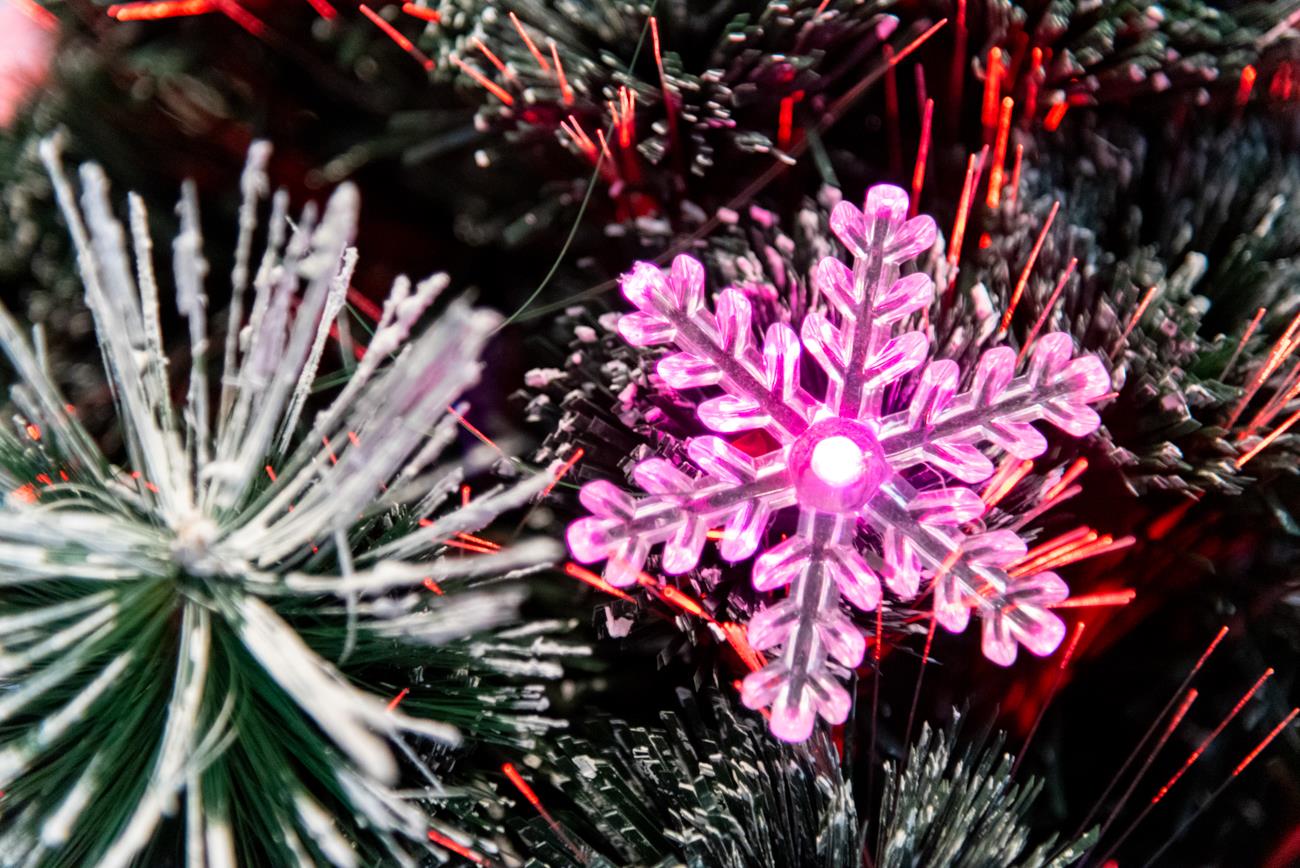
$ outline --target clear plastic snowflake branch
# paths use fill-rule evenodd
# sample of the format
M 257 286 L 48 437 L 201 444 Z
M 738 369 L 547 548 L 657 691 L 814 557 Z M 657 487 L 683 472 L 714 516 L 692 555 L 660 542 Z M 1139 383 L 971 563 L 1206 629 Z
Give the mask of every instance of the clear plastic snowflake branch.
M 584 485 L 580 499 L 591 515 L 570 525 L 569 548 L 580 562 L 607 561 L 604 578 L 620 588 L 636 582 L 654 545 L 663 545 L 662 572 L 682 574 L 697 566 L 710 532 L 720 528 L 720 555 L 731 562 L 757 555 L 751 576 L 757 590 L 785 594 L 751 619 L 748 638 L 757 650 L 776 649 L 770 663 L 743 681 L 742 698 L 751 707 L 770 706 L 773 734 L 790 741 L 806 739 L 818 714 L 831 723 L 843 721 L 851 704 L 840 677 L 863 661 L 866 637 L 841 608 L 841 600 L 865 612 L 880 604 L 883 584 L 904 600 L 931 586 L 937 623 L 959 633 L 974 612 L 983 620 L 983 653 L 998 664 L 1011 664 L 1020 645 L 1041 656 L 1056 649 L 1065 627 L 1048 608 L 1069 592 L 1053 572 L 1011 577 L 1006 568 L 1026 553 L 1024 541 L 1008 530 L 967 536 L 960 527 L 982 515 L 985 504 L 969 486 L 990 476 L 996 451 L 1029 460 L 1047 448 L 1033 422 L 1044 421 L 1074 436 L 1087 435 L 1100 423 L 1089 406 L 1111 387 L 1106 369 L 1096 356 L 1073 357 L 1071 338 L 1058 332 L 1040 338 L 1018 376 L 1015 351 L 1002 346 L 982 355 L 963 392 L 961 370 L 952 360 L 930 360 L 930 339 L 908 325 L 932 300 L 933 284 L 927 274 L 901 270 L 935 243 L 936 229 L 928 215 L 907 219 L 908 197 L 899 187 L 871 187 L 862 210 L 844 201 L 832 212 L 831 228 L 850 253 L 850 264 L 828 256 L 814 269 L 814 285 L 825 304 L 805 317 L 799 333 L 779 322 L 756 340 L 749 301 L 738 288 L 723 289 L 711 309 L 705 303 L 704 268 L 690 256 L 679 256 L 668 271 L 640 262 L 622 280 L 623 293 L 639 309 L 619 319 L 621 336 L 637 346 L 668 345 L 676 350 L 658 361 L 657 374 L 673 389 L 713 389 L 696 410 L 701 423 L 722 435 L 761 428 L 777 443 L 769 452 L 753 457 L 718 435 L 697 436 L 687 441 L 688 468 L 657 457 L 638 463 L 631 476 L 645 496 L 633 496 L 607 480 Z M 789 506 L 800 510 L 796 535 L 770 546 L 769 530 L 774 514 Z M 908 483 L 910 469 L 924 464 L 945 481 L 919 492 Z M 915 385 L 906 404 L 888 407 L 888 389 L 913 374 Z M 808 356 L 821 372 L 825 391 L 814 396 L 799 368 Z

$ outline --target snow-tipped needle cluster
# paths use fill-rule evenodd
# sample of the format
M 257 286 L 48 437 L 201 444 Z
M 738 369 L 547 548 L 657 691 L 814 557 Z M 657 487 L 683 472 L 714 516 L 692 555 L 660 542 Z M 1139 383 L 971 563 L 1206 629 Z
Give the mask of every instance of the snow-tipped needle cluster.
M 1044 452 L 1047 442 L 1031 423 L 1041 420 L 1077 437 L 1095 430 L 1100 420 L 1087 405 L 1109 393 L 1110 377 L 1099 357 L 1072 357 L 1072 340 L 1063 333 L 1044 334 L 1031 349 L 1019 374 L 1014 349 L 999 346 L 982 354 L 964 390 L 957 363 L 931 359 L 929 338 L 908 324 L 930 302 L 934 284 L 924 272 L 902 273 L 904 266 L 935 243 L 936 227 L 928 215 L 907 219 L 908 197 L 900 188 L 882 185 L 869 189 L 863 210 L 842 201 L 831 215 L 832 230 L 852 255 L 851 265 L 827 256 L 814 271 L 815 288 L 827 304 L 805 316 L 800 333 L 777 321 L 755 342 L 749 299 L 734 287 L 720 292 L 712 311 L 705 304 L 703 267 L 689 256 L 678 256 L 668 273 L 642 262 L 622 279 L 623 294 L 640 310 L 620 318 L 619 331 L 632 344 L 675 346 L 657 365 L 658 374 L 674 390 L 713 389 L 719 393 L 697 405 L 699 421 L 718 433 L 763 432 L 765 446 L 747 449 L 716 435 L 698 436 L 686 442 L 693 471 L 656 457 L 637 464 L 632 477 L 648 496 L 636 498 L 606 480 L 587 483 L 580 498 L 592 515 L 569 526 L 568 543 L 578 561 L 609 560 L 604 576 L 616 588 L 636 583 L 652 546 L 663 543 L 662 570 L 671 575 L 694 569 L 710 536 L 718 537 L 721 557 L 734 563 L 756 554 L 752 582 L 760 592 L 788 591 L 751 620 L 748 639 L 759 652 L 780 647 L 777 656 L 743 682 L 742 697 L 750 707 L 771 706 L 772 732 L 787 741 L 806 739 L 818 714 L 832 723 L 845 720 L 851 700 L 839 677 L 862 662 L 866 637 L 840 609 L 841 598 L 860 610 L 873 610 L 881 603 L 881 579 L 902 600 L 931 591 L 936 620 L 949 631 L 963 631 L 973 610 L 983 621 L 983 651 L 988 658 L 1005 666 L 1015 660 L 1018 644 L 1042 656 L 1058 647 L 1066 628 L 1049 607 L 1069 594 L 1056 573 L 1008 571 L 1027 551 L 1023 539 L 1008 529 L 968 535 L 962 527 L 980 517 L 985 504 L 970 486 L 992 475 L 991 448 L 1028 460 Z M 791 506 L 798 509 L 797 531 L 786 540 L 771 540 L 774 517 Z M 801 371 L 805 350 L 816 371 Z
M 428 27 L 425 45 L 481 99 L 475 115 L 475 126 L 494 134 L 475 155 L 481 165 L 512 161 L 528 146 L 554 138 L 579 159 L 575 181 L 594 169 L 619 203 L 620 220 L 675 209 L 687 188 L 711 174 L 725 179 L 736 160 L 763 154 L 788 162 L 797 119 L 816 118 L 873 70 L 899 23 L 880 3 L 846 4 L 843 9 L 827 9 L 825 4 L 760 4 L 751 8 L 714 3 L 708 10 L 667 5 L 648 7 L 633 0 L 606 0 L 577 4 L 541 0 L 483 3 L 478 0 L 444 0 L 437 4 L 438 22 Z
M 550 813 L 512 820 L 508 827 L 530 865 L 695 865 L 713 868 L 765 868 L 769 866 L 820 866 L 838 868 L 859 865 L 862 844 L 853 781 L 840 773 L 830 733 L 820 733 L 799 746 L 772 740 L 759 719 L 712 683 L 695 694 L 679 691 L 680 710 L 662 710 L 655 725 L 632 725 L 616 719 L 594 719 L 590 724 L 595 740 L 562 732 L 542 746 L 526 773 L 535 782 L 544 779 Z
M 0 304 L 0 347 L 10 362 L 14 425 L 0 434 L 0 677 L 0 863 L 130 866 L 170 828 L 179 833 L 189 864 L 227 865 L 270 857 L 279 864 L 413 864 L 433 852 L 424 800 L 439 783 L 422 759 L 461 740 L 456 727 L 437 720 L 438 686 L 417 684 L 402 706 L 388 699 L 417 666 L 437 660 L 441 645 L 511 619 L 520 593 L 507 589 L 435 595 L 473 576 L 496 575 L 546 562 L 557 548 L 544 540 L 474 555 L 443 556 L 446 539 L 482 529 L 499 513 L 526 501 L 550 480 L 548 474 L 481 494 L 464 506 L 445 506 L 467 465 L 438 459 L 456 435 L 457 416 L 447 409 L 479 376 L 478 354 L 499 318 L 456 300 L 427 332 L 411 338 L 415 324 L 447 280 L 397 281 L 369 347 L 333 399 L 315 395 L 318 373 L 356 264 L 357 190 L 342 186 L 319 214 L 311 205 L 291 223 L 285 193 L 275 193 L 260 265 L 251 256 L 269 148 L 255 144 L 246 169 L 227 339 L 209 338 L 203 249 L 194 189 L 184 188 L 172 261 L 177 308 L 191 335 L 187 385 L 174 404 L 148 216 L 140 198 L 131 197 L 129 231 L 114 216 L 105 175 L 95 164 L 81 168 L 80 202 L 52 140 L 42 149 L 72 236 L 116 408 L 123 466 L 115 465 L 86 430 L 47 374 L 40 333 L 30 341 Z M 470 720 L 516 714 L 519 734 L 547 726 L 537 691 L 479 686 Z M 480 647 L 482 656 L 506 659 L 514 642 L 508 630 Z
M 885 761 L 886 776 L 875 848 L 875 864 L 887 868 L 922 865 L 943 865 L 955 868 L 1060 868 L 1081 863 L 1081 858 L 1096 841 L 1096 831 L 1060 842 L 1055 834 L 1031 849 L 1032 828 L 1027 816 L 1044 788 L 1041 779 L 1014 780 L 1015 757 L 1004 751 L 1005 736 L 1001 733 L 969 734 L 965 714 L 954 709 L 952 721 L 944 730 L 935 731 L 927 722 L 902 761 Z M 959 814 L 962 822 L 950 821 Z

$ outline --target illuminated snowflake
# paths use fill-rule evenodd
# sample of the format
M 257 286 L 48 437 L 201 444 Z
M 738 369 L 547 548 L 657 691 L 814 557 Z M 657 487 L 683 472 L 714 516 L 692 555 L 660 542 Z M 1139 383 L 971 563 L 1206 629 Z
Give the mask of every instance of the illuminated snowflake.
M 1110 378 L 1098 357 L 1072 357 L 1072 340 L 1064 333 L 1046 334 L 1030 351 L 1026 371 L 1016 376 L 1016 353 L 1006 346 L 989 350 L 979 359 L 968 389 L 959 393 L 960 367 L 949 359 L 928 362 L 905 406 L 889 407 L 888 388 L 926 363 L 931 346 L 925 332 L 906 329 L 909 318 L 930 303 L 934 284 L 923 272 L 900 276 L 900 267 L 933 246 L 937 229 L 929 216 L 909 218 L 906 192 L 885 184 L 869 189 L 863 211 L 844 201 L 832 212 L 831 228 L 852 254 L 851 266 L 829 256 L 817 265 L 813 281 L 829 308 L 806 316 L 799 335 L 784 322 L 769 326 L 760 346 L 753 338 L 750 301 L 737 289 L 722 290 L 712 312 L 705 306 L 703 266 L 689 256 L 678 256 L 668 272 L 640 262 L 622 280 L 622 290 L 639 311 L 622 316 L 618 331 L 635 346 L 671 344 L 680 350 L 659 360 L 657 373 L 674 389 L 715 387 L 721 392 L 698 405 L 698 418 L 712 430 L 725 434 L 762 429 L 776 444 L 755 458 L 718 436 L 691 437 L 686 449 L 697 475 L 658 457 L 638 463 L 632 477 L 649 496 L 635 498 L 606 480 L 586 484 L 580 498 L 592 515 L 570 525 L 567 542 L 583 563 L 608 559 L 604 578 L 617 587 L 635 583 L 652 546 L 663 543 L 662 570 L 681 575 L 697 565 L 710 530 L 721 527 L 720 554 L 733 563 L 764 549 L 753 565 L 753 584 L 759 591 L 789 590 L 753 617 L 747 631 L 755 649 L 781 648 L 776 657 L 742 682 L 743 701 L 752 708 L 771 706 L 771 731 L 783 740 L 800 741 L 808 737 L 817 714 L 834 724 L 845 720 L 851 701 L 839 679 L 863 659 L 866 637 L 838 605 L 841 597 L 860 610 L 873 610 L 881 601 L 880 577 L 899 598 L 912 598 L 929 582 L 938 623 L 954 633 L 966 628 L 972 609 L 983 619 L 983 652 L 1000 665 L 1014 661 L 1019 643 L 1037 655 L 1052 653 L 1064 635 L 1064 624 L 1048 607 L 1066 598 L 1069 589 L 1054 572 L 1013 576 L 1007 568 L 1025 554 L 1026 544 L 1011 530 L 965 535 L 959 527 L 983 514 L 984 502 L 969 486 L 994 472 L 987 446 L 1026 460 L 1044 452 L 1047 443 L 1031 423 L 1040 418 L 1077 437 L 1095 430 L 1100 420 L 1087 404 L 1107 394 Z M 797 533 L 769 547 L 766 533 L 778 510 L 798 508 Z M 803 345 L 825 377 L 824 395 L 814 396 L 799 369 Z M 912 485 L 922 464 L 947 481 L 919 491 Z

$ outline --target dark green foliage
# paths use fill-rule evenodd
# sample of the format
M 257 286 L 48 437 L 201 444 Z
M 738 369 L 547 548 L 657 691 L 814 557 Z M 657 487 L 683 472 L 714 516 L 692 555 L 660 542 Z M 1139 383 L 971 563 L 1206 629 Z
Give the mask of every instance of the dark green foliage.
M 771 738 L 761 720 L 713 687 L 697 695 L 680 690 L 681 712 L 661 712 L 659 726 L 633 726 L 611 719 L 584 728 L 583 736 L 563 735 L 549 741 L 523 768 L 560 826 L 552 827 L 517 796 L 507 827 L 528 866 L 684 865 L 713 868 L 758 868 L 775 865 L 841 867 L 855 864 L 858 843 L 857 812 L 851 785 L 843 779 L 834 745 L 823 732 L 804 745 L 784 745 Z

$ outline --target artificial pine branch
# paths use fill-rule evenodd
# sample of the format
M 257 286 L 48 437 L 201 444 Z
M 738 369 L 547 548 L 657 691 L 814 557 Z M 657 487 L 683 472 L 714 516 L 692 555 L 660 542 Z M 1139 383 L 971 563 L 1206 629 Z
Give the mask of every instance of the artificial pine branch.
M 963 713 L 955 712 L 951 723 L 940 733 L 924 723 L 920 736 L 903 759 L 884 763 L 885 779 L 879 826 L 876 864 L 882 868 L 920 868 L 933 865 L 966 868 L 1060 868 L 1075 863 L 1094 842 L 1096 830 L 1058 847 L 1055 835 L 1029 850 L 1030 831 L 1027 814 L 1042 790 L 1042 781 L 1013 782 L 1014 757 L 1002 751 L 1005 736 L 999 732 L 989 740 L 987 732 L 972 739 L 962 738 Z
M 479 376 L 477 356 L 499 318 L 455 300 L 429 330 L 410 336 L 447 277 L 396 282 L 382 320 L 344 387 L 332 397 L 312 398 L 314 382 L 356 263 L 357 192 L 348 186 L 290 223 L 285 192 L 276 192 L 261 262 L 250 257 L 259 201 L 267 192 L 267 145 L 254 144 L 242 181 L 245 206 L 231 279 L 237 330 L 226 344 L 209 336 L 204 252 L 194 189 L 184 190 L 172 259 L 177 307 L 191 334 L 188 386 L 174 393 L 163 348 L 160 284 L 143 201 L 132 196 L 128 231 L 114 215 L 104 173 L 92 163 L 82 167 L 80 196 L 64 172 L 56 141 L 41 147 L 73 239 L 117 414 L 122 455 L 105 455 L 50 380 L 39 336 L 29 341 L 7 309 L 0 307 L 0 346 L 9 360 L 13 426 L 0 433 L 0 559 L 6 591 L 0 598 L 0 807 L 4 863 L 128 865 L 174 840 L 190 863 L 415 864 L 431 852 L 429 803 L 443 786 L 421 750 L 479 740 L 519 747 L 553 727 L 537 679 L 559 675 L 554 659 L 579 650 L 542 639 L 564 625 L 543 623 L 508 631 L 524 595 L 518 585 L 484 584 L 483 578 L 529 572 L 556 555 L 553 542 L 477 543 L 478 554 L 453 555 L 447 545 L 531 499 L 551 478 L 546 472 L 488 490 L 463 505 L 448 502 L 476 462 L 444 458 L 458 425 L 448 408 Z
M 804 745 L 783 745 L 768 737 L 762 722 L 713 686 L 698 694 L 680 689 L 681 712 L 661 712 L 658 726 L 633 726 L 614 719 L 595 723 L 584 736 L 564 734 L 545 742 L 523 768 L 555 822 L 537 815 L 527 800 L 517 797 L 506 826 L 526 866 L 690 865 L 717 868 L 757 868 L 770 865 L 847 866 L 857 864 L 857 813 L 851 785 L 844 777 L 832 741 L 822 733 Z

